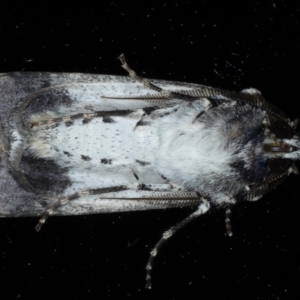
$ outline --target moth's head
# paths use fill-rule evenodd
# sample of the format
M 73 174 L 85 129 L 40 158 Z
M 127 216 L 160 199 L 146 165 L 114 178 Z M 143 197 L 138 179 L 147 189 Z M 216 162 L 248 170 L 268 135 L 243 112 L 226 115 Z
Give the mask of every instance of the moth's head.
M 263 121 L 264 133 L 265 137 L 263 143 L 263 154 L 267 163 L 267 174 L 259 181 L 249 185 L 249 190 L 245 196 L 246 200 L 254 201 L 259 199 L 263 194 L 276 187 L 285 180 L 288 175 L 292 173 L 297 174 L 299 173 L 295 165 L 295 161 L 300 159 L 300 137 L 296 130 L 297 125 L 299 121 L 297 120 L 292 122 L 277 115 L 269 116 Z
M 287 119 L 276 117 L 272 117 L 267 119 L 264 124 L 265 128 L 265 132 L 266 138 L 263 145 L 263 150 L 264 154 L 268 157 L 269 161 L 269 167 L 272 172 L 279 173 L 283 173 L 288 171 L 290 173 L 298 173 L 297 169 L 293 162 L 300 159 L 300 136 L 296 129 L 299 122 L 298 118 L 297 120 L 291 121 Z

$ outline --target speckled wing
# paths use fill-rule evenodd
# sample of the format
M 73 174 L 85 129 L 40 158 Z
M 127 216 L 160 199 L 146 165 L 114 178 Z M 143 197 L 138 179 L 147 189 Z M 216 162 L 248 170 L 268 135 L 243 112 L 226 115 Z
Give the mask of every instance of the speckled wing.
M 0 171 L 0 216 L 31 216 L 40 214 L 45 208 L 54 203 L 61 197 L 75 198 L 69 204 L 58 209 L 54 214 L 85 214 L 103 212 L 152 209 L 166 207 L 164 201 L 170 199 L 168 207 L 177 206 L 183 202 L 188 204 L 187 198 L 193 201 L 198 198 L 192 193 L 188 194 L 179 187 L 171 184 L 155 167 L 159 135 L 153 133 L 159 129 L 156 120 L 160 119 L 176 110 L 181 101 L 175 99 L 167 103 L 135 99 L 135 95 L 147 97 L 150 90 L 128 77 L 85 74 L 25 73 L 13 73 L 0 75 L 0 116 L 1 120 L 0 141 L 1 164 Z M 152 80 L 153 83 L 172 91 L 191 91 L 201 88 L 201 85 Z M 134 99 L 107 99 L 123 97 Z M 144 201 L 136 201 L 140 197 Z

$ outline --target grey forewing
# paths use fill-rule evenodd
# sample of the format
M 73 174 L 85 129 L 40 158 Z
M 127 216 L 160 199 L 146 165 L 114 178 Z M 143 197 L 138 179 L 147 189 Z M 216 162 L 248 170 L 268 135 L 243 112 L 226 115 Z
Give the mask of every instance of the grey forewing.
M 57 111 L 62 107 L 71 111 L 75 101 L 68 91 L 69 87 L 78 87 L 84 95 L 89 84 L 106 83 L 126 83 L 136 84 L 133 79 L 126 77 L 86 74 L 34 73 L 14 73 L 0 75 L 0 95 L 1 99 L 0 108 L 1 128 L 0 133 L 1 151 L 0 216 L 27 216 L 40 214 L 48 205 L 55 202 L 57 198 L 70 184 L 70 179 L 67 174 L 67 168 L 60 168 L 54 160 L 38 158 L 28 151 L 25 142 L 17 155 L 18 163 L 14 163 L 6 154 L 10 149 L 10 144 L 15 138 L 12 134 L 13 127 L 19 129 L 19 134 L 27 136 L 31 125 L 27 122 L 33 114 L 49 111 Z M 114 122 L 113 113 L 104 113 L 103 122 Z M 193 84 L 178 83 L 173 82 L 173 86 L 194 88 L 200 86 Z M 151 103 L 143 105 L 146 114 L 156 109 Z M 60 214 L 71 214 L 77 212 L 66 209 L 56 212 Z M 145 89 L 136 85 L 136 92 L 146 94 Z M 76 213 L 92 212 L 88 207 Z M 86 107 L 86 112 L 93 112 L 93 107 Z M 148 163 L 143 161 L 137 161 L 141 166 Z M 90 119 L 83 119 L 83 123 L 88 123 Z M 109 159 L 103 158 L 103 162 L 109 162 Z M 163 85 L 165 81 L 157 81 Z M 50 194 L 55 197 L 46 197 Z M 76 116 L 76 108 L 74 113 Z

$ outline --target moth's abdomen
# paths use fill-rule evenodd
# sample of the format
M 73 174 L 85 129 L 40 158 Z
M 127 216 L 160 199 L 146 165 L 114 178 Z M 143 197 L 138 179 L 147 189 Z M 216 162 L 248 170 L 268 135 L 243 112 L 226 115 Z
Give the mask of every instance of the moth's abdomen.
M 31 136 L 29 140 L 30 150 L 35 157 L 44 158 L 49 160 L 53 160 L 63 169 L 67 169 L 68 175 L 72 182 L 72 190 L 87 188 L 123 185 L 137 188 L 139 183 L 151 184 L 164 183 L 165 181 L 155 168 L 155 163 L 158 144 L 158 137 L 155 122 L 151 123 L 151 120 L 145 121 L 146 117 L 143 109 L 138 109 L 127 113 L 123 116 L 114 116 L 114 112 L 108 112 L 105 117 L 83 118 L 79 118 L 72 121 L 66 122 L 62 120 L 53 124 L 41 125 L 34 126 L 31 130 Z M 50 120 L 49 117 L 40 118 L 33 116 L 30 121 L 35 123 L 38 118 L 39 124 L 43 124 L 44 120 Z M 66 192 L 70 192 L 69 188 Z
M 78 119 L 71 122 L 66 122 L 62 121 L 52 125 L 46 125 L 34 127 L 32 131 L 32 137 L 30 140 L 30 149 L 36 156 L 48 158 L 54 158 L 62 167 L 91 168 L 97 168 L 102 165 L 111 167 L 116 166 L 134 165 L 138 161 L 145 161 L 145 164 L 153 163 L 153 149 L 157 147 L 157 136 L 150 133 L 149 127 L 138 125 L 143 115 L 143 110 L 138 110 L 122 117 L 93 118 L 88 120 L 82 119 Z

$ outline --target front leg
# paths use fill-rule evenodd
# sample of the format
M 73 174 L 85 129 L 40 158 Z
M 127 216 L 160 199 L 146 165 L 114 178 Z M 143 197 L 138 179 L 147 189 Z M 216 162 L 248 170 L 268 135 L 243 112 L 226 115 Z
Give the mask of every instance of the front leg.
M 154 90 L 160 94 L 150 95 L 144 96 L 139 99 L 146 100 L 165 100 L 178 99 L 186 101 L 194 101 L 199 99 L 199 97 L 183 94 L 182 93 L 165 90 L 153 84 L 148 80 L 141 77 L 133 70 L 131 68 L 126 61 L 125 58 L 124 54 L 121 54 L 119 58 L 121 62 L 121 66 L 129 73 L 129 76 L 135 79 L 140 82 L 146 87 L 151 89 Z M 138 99 L 135 97 L 131 98 L 129 99 Z

